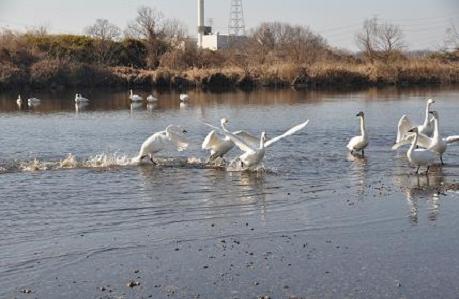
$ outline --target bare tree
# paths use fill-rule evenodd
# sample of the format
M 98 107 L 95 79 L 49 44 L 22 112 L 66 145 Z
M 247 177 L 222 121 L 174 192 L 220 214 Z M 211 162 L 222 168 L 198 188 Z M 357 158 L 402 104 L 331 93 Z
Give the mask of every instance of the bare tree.
M 95 23 L 95 24 L 90 26 L 85 29 L 85 33 L 95 38 L 102 40 L 114 40 L 118 39 L 121 35 L 121 31 L 120 28 L 106 20 L 107 19 L 97 19 Z
M 451 24 L 451 27 L 450 27 L 446 30 L 447 38 L 445 42 L 447 50 L 459 50 L 459 32 L 454 24 Z
M 168 19 L 163 22 L 161 30 L 161 35 L 167 44 L 169 48 L 182 48 L 185 46 L 185 42 L 187 35 L 187 30 L 185 25 L 179 21 L 175 19 Z
M 117 39 L 121 36 L 121 32 L 120 28 L 105 19 L 97 19 L 95 23 L 84 30 L 86 34 L 90 35 L 95 39 L 94 44 L 95 52 L 98 62 L 104 64 L 110 64 L 113 58 L 114 50 L 114 45 L 113 40 Z
M 161 52 L 161 43 L 160 39 L 162 34 L 162 27 L 161 23 L 163 19 L 163 14 L 155 9 L 144 6 L 138 8 L 136 19 L 127 27 L 126 35 L 135 38 L 144 40 L 148 52 L 147 59 L 147 65 L 154 68 L 158 66 Z
M 364 21 L 362 30 L 355 35 L 357 45 L 371 61 L 378 58 L 388 59 L 393 54 L 403 49 L 405 45 L 403 32 L 398 25 L 385 22 L 381 24 L 375 16 L 374 18 L 368 19 Z
M 315 34 L 306 27 L 302 26 L 296 26 L 284 23 L 274 22 L 260 24 L 251 34 L 251 41 L 250 45 L 253 49 L 249 55 L 260 63 L 265 63 L 267 59 L 272 59 L 285 61 L 289 61 L 297 63 L 310 63 L 315 60 L 320 53 L 327 48 L 326 41 L 320 36 Z

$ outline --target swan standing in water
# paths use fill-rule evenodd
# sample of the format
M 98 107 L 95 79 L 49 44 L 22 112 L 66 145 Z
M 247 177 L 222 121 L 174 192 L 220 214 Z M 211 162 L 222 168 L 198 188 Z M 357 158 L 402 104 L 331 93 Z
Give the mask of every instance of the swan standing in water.
M 212 130 L 205 138 L 202 144 L 202 150 L 209 150 L 211 154 L 208 161 L 212 161 L 219 157 L 221 158 L 235 146 L 235 143 L 227 136 L 223 137 L 223 138 L 218 135 L 215 130 Z M 247 132 L 243 131 L 237 131 L 232 133 L 237 136 L 247 143 L 254 147 L 256 147 L 259 142 L 259 138 L 256 137 Z M 226 129 L 225 125 L 229 122 L 226 118 L 222 118 L 220 121 L 222 129 Z
M 22 104 L 22 100 L 20 94 L 19 94 L 16 102 L 18 106 L 21 106 Z
M 414 127 L 418 127 L 418 132 L 427 136 L 432 136 L 433 132 L 433 119 L 430 119 L 429 114 L 431 105 L 436 102 L 432 99 L 428 99 L 426 104 L 425 119 L 423 125 L 417 126 L 405 115 L 402 116 L 398 123 L 398 128 L 397 133 L 396 144 L 400 142 L 406 138 L 408 131 Z
M 183 134 L 187 132 L 187 131 L 178 126 L 173 125 L 169 125 L 164 131 L 156 132 L 143 142 L 138 156 L 133 158 L 132 161 L 136 163 L 140 163 L 144 158 L 148 156 L 153 164 L 157 164 L 153 159 L 153 155 L 169 147 L 175 147 L 178 151 L 182 151 L 186 149 L 189 145 L 185 138 Z
M 221 129 L 211 125 L 205 124 L 221 132 L 233 141 L 235 145 L 241 149 L 244 153 L 235 159 L 232 163 L 237 160 L 239 160 L 243 169 L 254 169 L 259 166 L 262 162 L 265 154 L 266 149 L 285 137 L 289 136 L 304 128 L 309 122 L 309 120 L 305 121 L 305 122 L 295 126 L 284 133 L 267 141 L 266 140 L 266 134 L 264 131 L 262 132 L 258 147 L 251 145 L 238 136 L 234 134 L 229 131 L 224 127 Z
M 364 156 L 364 149 L 368 146 L 369 140 L 368 142 L 368 137 L 366 132 L 364 112 L 360 111 L 356 116 L 360 118 L 360 125 L 361 135 L 352 137 L 347 145 L 347 147 L 350 151 L 352 155 L 355 152 L 360 151 L 362 152 L 362 156 Z
M 75 96 L 75 103 L 86 103 L 90 101 L 86 98 L 82 97 L 82 95 L 78 93 Z
M 433 115 L 434 123 L 434 130 L 432 140 L 430 147 L 428 147 L 428 149 L 435 152 L 439 154 L 442 166 L 444 163 L 442 157 L 443 153 L 446 151 L 447 147 L 448 144 L 456 142 L 459 142 L 459 135 L 455 135 L 446 137 L 447 138 L 443 138 L 440 136 L 439 127 L 439 115 L 437 111 L 433 111 L 429 112 Z
M 129 99 L 134 102 L 138 102 L 143 100 L 144 99 L 140 96 L 136 94 L 133 94 L 133 90 L 131 88 L 130 92 Z
M 180 94 L 180 98 L 179 96 L 181 102 L 187 102 L 191 99 L 190 98 L 188 94 Z
M 459 142 L 459 135 L 454 135 L 446 137 L 441 137 L 439 129 L 439 115 L 437 111 L 430 111 L 429 113 L 433 115 L 433 120 L 434 126 L 433 136 L 431 137 L 418 133 L 418 137 L 417 146 L 430 150 L 438 154 L 440 158 L 441 164 L 444 165 L 442 157 L 446 150 L 449 143 Z M 415 138 L 415 134 L 411 134 L 406 136 L 403 140 L 393 146 L 392 149 L 395 150 L 404 145 L 412 142 L 413 138 Z
M 416 174 L 418 174 L 419 170 L 421 166 L 427 166 L 426 175 L 428 172 L 430 167 L 433 163 L 436 157 L 436 155 L 431 151 L 427 149 L 416 149 L 416 147 L 418 140 L 419 131 L 417 127 L 415 127 L 408 131 L 415 134 L 412 144 L 407 152 L 407 156 L 410 163 L 417 166 Z

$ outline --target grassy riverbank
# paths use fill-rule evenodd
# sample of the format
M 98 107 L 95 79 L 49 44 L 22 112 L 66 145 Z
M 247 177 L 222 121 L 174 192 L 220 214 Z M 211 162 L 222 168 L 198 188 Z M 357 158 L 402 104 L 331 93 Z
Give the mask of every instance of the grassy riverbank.
M 229 50 L 210 51 L 197 49 L 194 42 L 186 39 L 178 46 L 165 37 L 161 40 L 153 57 L 146 41 L 142 39 L 105 40 L 83 35 L 52 35 L 34 32 L 22 34 L 4 30 L 0 35 L 0 90 L 6 90 L 26 88 L 43 89 L 98 87 L 149 88 L 155 87 L 168 88 L 198 88 L 209 89 L 273 87 L 289 87 L 315 89 L 378 86 L 405 86 L 449 84 L 459 83 L 459 51 L 447 53 L 440 52 L 414 56 L 398 52 L 370 59 L 331 48 L 317 36 L 309 37 L 300 48 L 289 51 L 286 42 L 269 49 L 256 44 L 249 38 L 245 46 Z

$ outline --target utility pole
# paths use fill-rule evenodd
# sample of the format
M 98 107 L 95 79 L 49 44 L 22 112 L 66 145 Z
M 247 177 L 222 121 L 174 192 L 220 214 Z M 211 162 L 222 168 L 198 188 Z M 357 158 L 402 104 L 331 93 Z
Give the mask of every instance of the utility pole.
M 244 16 L 243 11 L 242 0 L 231 0 L 230 16 L 229 21 L 228 30 L 228 34 L 231 36 L 244 36 L 245 34 L 245 27 Z

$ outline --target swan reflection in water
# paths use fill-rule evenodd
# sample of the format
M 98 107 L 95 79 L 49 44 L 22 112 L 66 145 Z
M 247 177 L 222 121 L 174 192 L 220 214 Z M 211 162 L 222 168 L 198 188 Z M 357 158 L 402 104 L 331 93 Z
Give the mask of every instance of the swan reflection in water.
M 352 162 L 350 176 L 352 186 L 355 186 L 358 195 L 358 199 L 364 199 L 367 183 L 367 178 L 368 164 L 367 157 L 359 153 L 351 154 L 349 151 L 346 158 L 347 161 Z
M 437 168 L 428 175 L 420 175 L 406 174 L 394 176 L 394 182 L 405 195 L 409 210 L 408 216 L 410 221 L 415 224 L 418 223 L 420 210 L 420 204 L 422 206 L 424 199 L 429 206 L 428 209 L 428 218 L 431 222 L 437 220 L 440 212 L 440 196 L 443 194 L 444 190 L 450 189 L 451 186 L 454 191 L 454 186 L 447 183 L 443 174 L 441 168 Z

